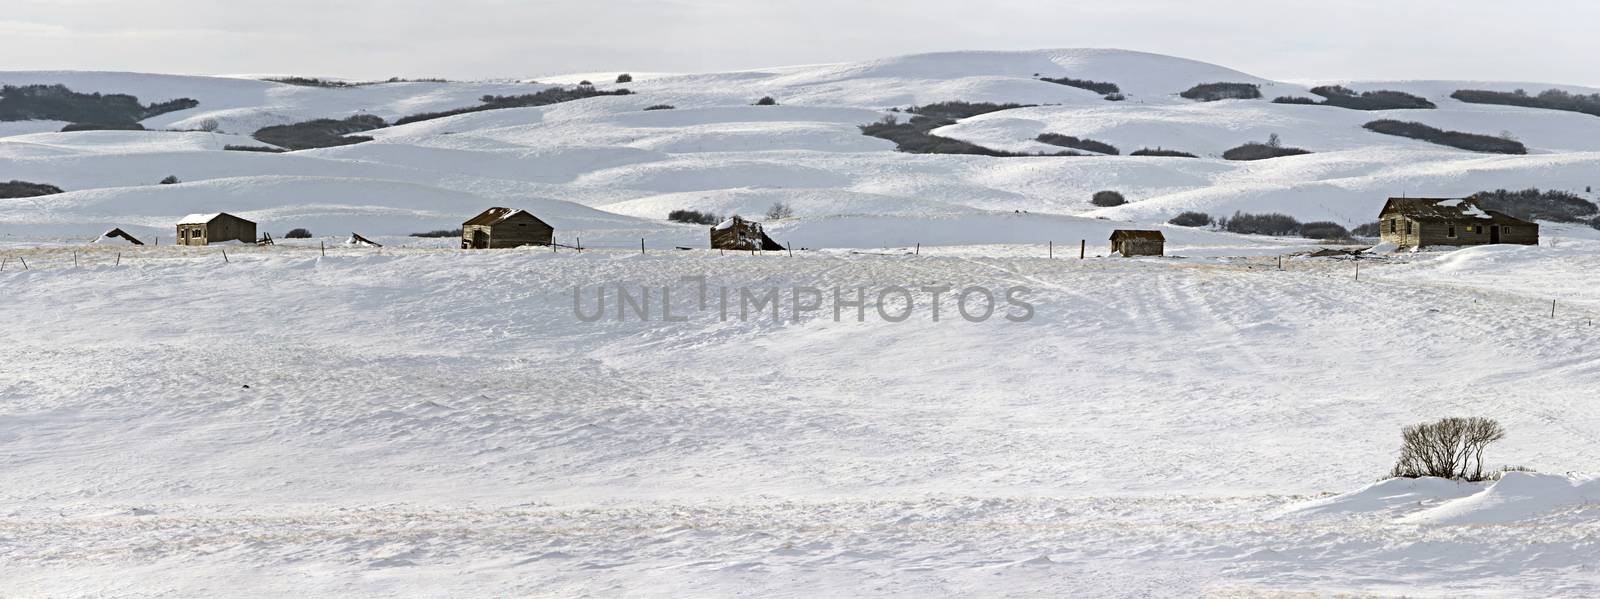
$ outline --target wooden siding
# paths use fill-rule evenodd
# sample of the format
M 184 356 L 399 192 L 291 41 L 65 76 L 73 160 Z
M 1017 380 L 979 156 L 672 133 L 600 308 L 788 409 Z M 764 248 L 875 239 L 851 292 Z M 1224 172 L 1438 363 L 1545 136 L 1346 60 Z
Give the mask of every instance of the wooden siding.
M 1146 239 L 1124 239 L 1113 244 L 1112 253 L 1121 253 L 1124 257 L 1138 256 L 1164 256 L 1164 242 Z
M 1424 222 L 1404 216 L 1390 214 L 1382 216 L 1380 222 L 1382 239 L 1399 247 L 1438 246 L 1460 246 L 1483 245 L 1494 243 L 1496 228 L 1499 232 L 1498 243 L 1507 244 L 1536 245 L 1538 241 L 1538 224 L 1527 224 L 1495 223 L 1487 219 L 1477 219 L 1453 221 L 1431 220 Z

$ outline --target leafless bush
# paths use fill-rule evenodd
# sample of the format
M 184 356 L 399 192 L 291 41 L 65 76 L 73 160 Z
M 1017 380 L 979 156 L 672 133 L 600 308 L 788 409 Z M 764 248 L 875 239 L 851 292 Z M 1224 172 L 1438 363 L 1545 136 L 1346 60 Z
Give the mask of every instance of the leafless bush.
M 776 202 L 768 208 L 765 215 L 768 220 L 776 220 L 793 217 L 793 210 L 788 204 L 781 202 Z
M 1494 473 L 1484 474 L 1482 456 L 1486 446 L 1505 437 L 1505 430 L 1496 420 L 1480 417 L 1450 417 L 1431 423 L 1421 423 L 1407 427 L 1402 431 L 1403 444 L 1399 458 L 1390 473 L 1394 477 L 1412 478 L 1431 476 L 1472 481 L 1481 481 L 1492 477 Z

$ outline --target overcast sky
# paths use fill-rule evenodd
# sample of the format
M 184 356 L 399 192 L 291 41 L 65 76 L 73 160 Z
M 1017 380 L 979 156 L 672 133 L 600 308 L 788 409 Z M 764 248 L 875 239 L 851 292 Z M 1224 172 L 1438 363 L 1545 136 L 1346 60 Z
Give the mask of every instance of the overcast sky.
M 1219 64 L 1274 79 L 1488 79 L 1600 85 L 1600 3 L 1589 0 L 1227 0 L 915 0 L 527 0 L 4 0 L 0 13 L 0 70 L 78 69 L 197 73 L 266 73 L 345 76 L 360 78 L 437 76 L 459 78 L 519 77 L 590 71 L 709 71 L 857 60 L 941 50 L 1115 47 L 1176 55 Z

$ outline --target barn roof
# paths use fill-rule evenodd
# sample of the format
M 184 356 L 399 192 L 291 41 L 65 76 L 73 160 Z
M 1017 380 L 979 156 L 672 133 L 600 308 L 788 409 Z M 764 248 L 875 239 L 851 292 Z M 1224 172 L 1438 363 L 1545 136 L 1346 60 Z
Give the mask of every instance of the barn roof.
M 1394 214 L 1409 217 L 1416 220 L 1451 221 L 1488 221 L 1533 224 L 1497 211 L 1483 209 L 1474 198 L 1389 198 L 1379 216 Z
M 1110 239 L 1112 241 L 1118 241 L 1131 239 L 1138 240 L 1160 241 L 1164 242 L 1164 236 L 1160 231 L 1154 230 L 1133 230 L 1117 229 L 1112 232 Z
M 207 213 L 205 214 L 191 214 L 184 217 L 176 224 L 182 225 L 201 224 L 205 224 L 218 217 L 224 213 Z
M 520 213 L 525 214 L 538 220 L 532 214 L 520 209 L 515 209 L 503 207 L 492 207 L 464 222 L 464 226 L 491 225 L 498 224 Z

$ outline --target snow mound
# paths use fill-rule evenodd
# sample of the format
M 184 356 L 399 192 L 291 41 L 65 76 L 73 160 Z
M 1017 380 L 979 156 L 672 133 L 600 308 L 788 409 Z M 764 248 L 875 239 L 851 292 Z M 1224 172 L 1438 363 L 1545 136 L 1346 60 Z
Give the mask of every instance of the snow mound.
M 1402 518 L 1402 522 L 1420 524 L 1497 524 L 1523 521 L 1550 513 L 1600 501 L 1600 478 L 1583 479 L 1566 476 L 1523 472 L 1508 472 L 1498 481 L 1482 492 L 1455 500 Z
M 1468 496 L 1483 489 L 1481 485 L 1434 477 L 1412 478 L 1392 478 L 1377 482 L 1355 491 L 1304 503 L 1291 508 L 1282 515 L 1292 517 L 1396 511 L 1411 506 L 1436 503 Z

